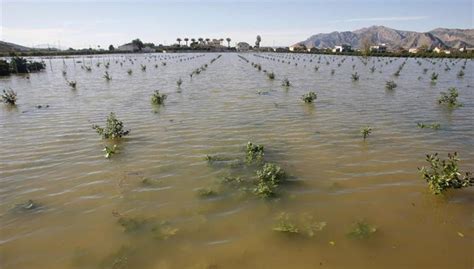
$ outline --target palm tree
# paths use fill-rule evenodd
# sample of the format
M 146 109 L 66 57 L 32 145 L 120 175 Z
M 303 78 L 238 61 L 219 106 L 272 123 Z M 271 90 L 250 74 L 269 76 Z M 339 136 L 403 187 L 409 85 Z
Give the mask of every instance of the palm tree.
M 181 38 L 177 38 L 176 41 L 177 41 L 179 46 L 180 46 L 180 42 L 183 40 Z
M 227 44 L 228 42 L 228 46 L 230 49 L 230 44 L 231 38 L 226 38 Z
M 186 41 L 186 46 L 188 46 L 188 44 L 189 38 L 185 37 L 187 38 L 184 38 L 185 43 Z

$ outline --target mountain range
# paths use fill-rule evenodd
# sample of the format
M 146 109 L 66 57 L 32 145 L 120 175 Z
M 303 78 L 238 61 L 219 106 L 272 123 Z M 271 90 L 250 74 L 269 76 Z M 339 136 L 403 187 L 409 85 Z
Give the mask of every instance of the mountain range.
M 438 28 L 428 32 L 421 32 L 397 30 L 383 26 L 373 26 L 353 31 L 347 31 L 316 34 L 303 41 L 297 43 L 294 45 L 304 45 L 308 48 L 331 48 L 337 45 L 348 44 L 355 48 L 360 48 L 363 40 L 369 40 L 371 44 L 386 44 L 389 50 L 393 50 L 401 48 L 407 49 L 419 47 L 425 45 L 431 48 L 438 47 L 451 48 L 474 47 L 474 29 L 456 29 Z

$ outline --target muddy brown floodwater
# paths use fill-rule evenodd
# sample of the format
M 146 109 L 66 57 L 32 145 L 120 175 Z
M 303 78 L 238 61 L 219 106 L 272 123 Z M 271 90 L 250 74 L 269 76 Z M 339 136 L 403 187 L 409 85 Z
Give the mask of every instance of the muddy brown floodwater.
M 4 269 L 103 268 L 449 268 L 472 268 L 474 189 L 470 188 L 448 192 L 443 196 L 433 196 L 416 168 L 426 165 L 425 154 L 438 152 L 442 158 L 455 151 L 461 156 L 461 170 L 474 170 L 474 76 L 472 60 L 374 58 L 369 58 L 366 66 L 362 58 L 341 56 L 297 54 L 241 54 L 249 63 L 231 52 L 210 63 L 218 54 L 143 54 L 43 59 L 48 66 L 44 72 L 0 78 L 0 89 L 11 88 L 18 93 L 17 107 L 0 106 L 0 267 Z M 276 198 L 262 199 L 253 194 L 251 188 L 233 187 L 221 180 L 226 176 L 241 175 L 244 181 L 252 180 L 252 175 L 238 160 L 245 156 L 245 146 L 248 141 L 264 145 L 265 159 L 281 166 L 288 176 L 288 182 L 281 185 Z M 102 151 L 105 143 L 91 128 L 92 124 L 103 125 L 109 112 L 114 112 L 131 133 L 118 143 L 118 153 L 106 160 Z M 463 107 L 451 110 L 437 104 L 440 92 L 456 86 Z M 359 220 L 377 230 L 365 239 L 349 238 L 348 234 Z M 280 213 L 286 213 L 287 223 L 296 227 L 300 233 L 274 232 Z M 152 107 L 149 99 L 155 89 L 168 95 L 164 106 Z M 304 104 L 300 96 L 314 90 L 318 96 L 314 104 Z M 417 122 L 441 124 L 440 130 L 417 128 Z M 231 160 L 208 164 L 205 155 L 218 156 Z M 367 125 L 374 129 L 364 142 L 359 129 Z M 387 80 L 394 80 L 399 86 L 392 91 L 384 89 Z M 189 73 L 207 63 L 207 69 L 191 78 Z M 213 189 L 214 195 L 199 197 L 199 189 Z M 63 69 L 67 79 L 78 81 L 74 91 L 66 84 Z M 107 61 L 112 79 L 107 82 L 103 77 Z M 432 72 L 440 73 L 437 84 L 430 84 Z M 263 73 L 263 69 L 274 72 L 276 78 L 272 81 Z M 392 75 L 406 59 L 406 63 L 398 78 Z M 361 80 L 353 82 L 350 75 L 357 70 Z M 285 77 L 292 83 L 288 89 L 280 85 Z M 465 63 L 465 76 L 458 79 L 457 74 Z M 321 224 L 311 233 L 306 229 L 313 224 Z M 251 66 L 251 62 L 261 64 L 262 72 Z M 17 206 L 31 199 L 36 205 Z M 84 64 L 93 68 L 90 72 L 80 67 Z M 175 82 L 180 78 L 184 81 L 179 89 Z M 141 70 L 140 64 L 147 66 L 146 71 Z

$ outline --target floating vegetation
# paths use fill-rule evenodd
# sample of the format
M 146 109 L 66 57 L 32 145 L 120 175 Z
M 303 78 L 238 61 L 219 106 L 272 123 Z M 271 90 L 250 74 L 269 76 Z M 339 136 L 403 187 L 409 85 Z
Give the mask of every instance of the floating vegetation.
M 302 100 L 306 103 L 313 103 L 313 101 L 317 99 L 317 95 L 316 93 L 311 91 L 307 93 L 302 96 Z
M 162 240 L 166 240 L 174 236 L 178 233 L 179 229 L 175 227 L 173 227 L 170 223 L 166 221 L 163 221 L 158 224 L 153 226 L 151 230 L 152 234 L 152 237 L 155 239 Z
M 377 230 L 377 228 L 371 225 L 364 221 L 357 221 L 353 226 L 351 231 L 347 234 L 349 238 L 356 239 L 366 239 L 372 236 Z
M 164 102 L 167 97 L 167 95 L 165 94 L 160 94 L 160 93 L 157 89 L 153 94 L 151 98 L 151 103 L 155 105 L 160 105 L 164 104 Z
M 14 211 L 19 212 L 25 212 L 32 211 L 36 209 L 40 208 L 40 205 L 36 202 L 31 199 L 19 204 L 16 204 L 13 208 Z
M 273 227 L 273 231 L 277 231 L 278 232 L 294 234 L 299 233 L 299 229 L 297 228 L 295 224 L 290 221 L 290 218 L 288 213 L 282 212 L 277 218 L 277 222 L 275 226 Z
M 109 158 L 116 153 L 117 145 L 114 144 L 112 147 L 106 146 L 105 145 L 103 150 L 105 153 L 105 158 Z
M 264 155 L 264 147 L 263 145 L 253 144 L 253 143 L 249 141 L 247 144 L 246 149 L 246 161 L 248 164 L 253 163 L 259 163 L 263 161 Z
M 460 160 L 456 151 L 453 154 L 449 153 L 447 160 L 440 160 L 438 153 L 426 155 L 426 161 L 430 164 L 430 168 L 422 167 L 419 170 L 422 176 L 428 183 L 431 192 L 436 195 L 441 194 L 448 189 L 457 189 L 472 186 L 474 186 L 474 177 L 471 177 L 471 172 L 466 172 L 464 177 L 459 169 L 458 163 Z
M 207 198 L 212 197 L 217 195 L 218 193 L 217 191 L 211 188 L 201 188 L 196 191 L 198 196 L 201 198 Z
M 387 81 L 386 84 L 385 88 L 388 90 L 392 90 L 396 88 L 397 86 L 397 85 L 392 79 L 391 81 Z
M 259 196 L 266 198 L 272 197 L 276 195 L 276 191 L 280 184 L 286 179 L 286 175 L 284 171 L 277 165 L 272 163 L 265 163 L 262 169 L 256 171 L 257 177 L 257 185 L 254 190 L 254 193 Z
M 458 92 L 456 88 L 453 87 L 448 89 L 448 92 L 441 92 L 441 96 L 438 100 L 438 103 L 444 105 L 446 105 L 451 108 L 461 107 L 463 105 L 460 103 L 458 103 L 457 98 L 459 96 Z
M 427 124 L 421 123 L 417 123 L 417 126 L 422 129 L 426 128 L 435 129 L 433 130 L 437 130 L 442 126 L 438 123 Z
M 149 223 L 149 221 L 145 219 L 137 218 L 126 217 L 120 216 L 117 222 L 123 228 L 124 232 L 129 233 L 133 233 L 138 232 L 144 230 Z
M 267 72 L 267 77 L 271 80 L 275 79 L 275 74 L 273 72 L 269 72 L 268 74 Z
M 282 82 L 282 86 L 287 87 L 291 86 L 290 82 L 286 77 Z
M 321 221 L 316 221 L 313 216 L 309 215 L 305 215 L 303 219 L 303 229 L 302 229 L 306 234 L 309 237 L 313 237 L 317 234 L 316 233 L 321 231 L 327 226 L 327 222 Z
M 123 126 L 123 122 L 117 119 L 115 115 L 115 113 L 111 112 L 108 117 L 107 120 L 105 128 L 103 128 L 97 125 L 93 125 L 92 128 L 100 135 L 105 139 L 113 139 L 120 138 L 129 134 L 130 130 L 124 130 Z
M 17 100 L 17 94 L 11 89 L 7 89 L 9 90 L 3 90 L 3 94 L 1 96 L 3 104 L 4 103 L 11 105 L 15 105 Z
M 363 128 L 362 127 L 361 131 L 364 140 L 371 134 L 372 130 L 372 128 L 368 126 Z

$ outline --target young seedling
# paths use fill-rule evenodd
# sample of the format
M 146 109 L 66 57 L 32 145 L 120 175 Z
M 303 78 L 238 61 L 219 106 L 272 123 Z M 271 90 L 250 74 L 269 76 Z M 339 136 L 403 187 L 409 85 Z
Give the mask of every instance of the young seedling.
M 471 172 L 466 172 L 464 177 L 459 169 L 458 163 L 460 160 L 456 151 L 454 154 L 448 154 L 448 159 L 441 161 L 437 153 L 429 155 L 426 155 L 426 161 L 430 164 L 430 168 L 424 167 L 418 168 L 423 178 L 428 182 L 429 186 L 431 192 L 436 195 L 444 193 L 446 190 L 454 188 L 455 189 L 463 188 L 471 186 L 474 186 L 474 177 L 471 177 Z
M 373 235 L 377 230 L 377 228 L 371 225 L 364 221 L 357 221 L 353 226 L 352 230 L 347 234 L 349 238 L 358 239 L 366 239 Z
M 164 102 L 167 97 L 167 95 L 165 94 L 160 94 L 158 90 L 156 90 L 152 96 L 151 99 L 151 103 L 154 105 L 160 105 L 164 104 Z
M 437 73 L 433 72 L 431 76 L 431 81 L 432 83 L 436 83 L 437 80 L 439 75 Z
M 282 86 L 287 87 L 291 86 L 290 82 L 286 77 L 282 82 Z
M 364 140 L 371 134 L 372 130 L 372 128 L 368 126 L 363 128 L 362 127 L 361 131 Z
M 108 81 L 109 81 L 113 78 L 109 75 L 108 71 L 105 71 L 104 76 L 103 77 Z
M 124 130 L 122 121 L 118 120 L 113 112 L 111 112 L 108 117 L 107 120 L 105 128 L 103 128 L 97 125 L 93 125 L 92 128 L 100 135 L 105 139 L 113 139 L 120 138 L 129 134 L 130 130 Z
M 144 73 L 146 70 L 146 65 L 141 65 L 141 69 Z
M 302 96 L 302 100 L 306 103 L 312 103 L 317 99 L 317 95 L 316 93 L 311 91 L 307 93 Z
M 105 158 L 109 158 L 116 153 L 117 145 L 114 144 L 113 147 L 106 146 L 105 145 L 103 150 L 105 153 Z
M 462 69 L 458 72 L 457 76 L 460 78 L 464 77 L 465 74 L 463 70 Z
M 392 79 L 391 81 L 387 81 L 386 84 L 386 89 L 388 90 L 392 90 L 396 88 L 397 86 L 397 85 Z
M 352 80 L 354 81 L 358 81 L 360 77 L 358 73 L 356 71 L 353 75 L 352 73 Z
M 272 72 L 268 72 L 270 73 L 267 73 L 268 78 L 271 80 L 275 79 L 275 74 Z
M 76 81 L 67 81 L 67 83 L 72 89 L 76 89 L 77 83 Z
M 457 98 L 459 96 L 458 92 L 456 88 L 452 87 L 453 88 L 449 88 L 447 93 L 445 92 L 441 92 L 441 97 L 438 99 L 438 103 L 444 105 L 446 105 L 451 108 L 454 108 L 464 106 L 460 103 L 458 103 Z
M 9 90 L 3 90 L 3 93 L 1 97 L 3 102 L 7 104 L 12 105 L 12 106 L 16 104 L 17 98 L 17 94 L 11 89 L 7 89 Z
M 127 71 L 128 75 L 132 75 L 133 72 L 132 69 L 128 69 Z
M 181 78 L 179 78 L 176 83 L 179 88 L 181 86 L 183 82 Z

